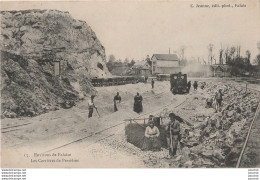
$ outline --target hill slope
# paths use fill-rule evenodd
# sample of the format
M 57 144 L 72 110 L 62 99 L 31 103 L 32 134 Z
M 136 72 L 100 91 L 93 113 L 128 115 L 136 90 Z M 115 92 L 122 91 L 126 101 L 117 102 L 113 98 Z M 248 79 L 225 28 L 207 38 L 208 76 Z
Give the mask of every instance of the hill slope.
M 1 41 L 0 45 L 1 53 L 1 93 L 2 97 L 1 102 L 2 107 L 1 110 L 3 115 L 7 117 L 24 116 L 32 116 L 49 110 L 58 108 L 59 104 L 67 100 L 76 100 L 86 95 L 95 91 L 89 81 L 90 77 L 103 77 L 110 76 L 105 63 L 106 56 L 104 48 L 90 27 L 85 22 L 73 19 L 69 13 L 55 10 L 26 10 L 22 11 L 1 11 Z M 54 65 L 57 61 L 60 65 L 60 75 L 55 74 Z

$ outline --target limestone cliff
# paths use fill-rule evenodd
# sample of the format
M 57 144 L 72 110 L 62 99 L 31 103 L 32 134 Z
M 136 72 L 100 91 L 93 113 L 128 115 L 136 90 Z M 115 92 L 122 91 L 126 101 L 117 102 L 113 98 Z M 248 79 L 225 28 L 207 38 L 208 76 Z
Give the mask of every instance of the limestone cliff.
M 73 19 L 69 13 L 55 10 L 26 10 L 22 11 L 1 11 L 1 41 L 0 45 L 1 53 L 1 96 L 2 114 L 9 117 L 10 116 L 36 115 L 50 109 L 54 109 L 65 100 L 76 100 L 94 90 L 89 81 L 90 77 L 105 77 L 110 75 L 107 69 L 105 61 L 106 57 L 104 48 L 90 27 L 83 21 Z M 59 72 L 54 69 L 58 62 L 58 68 Z

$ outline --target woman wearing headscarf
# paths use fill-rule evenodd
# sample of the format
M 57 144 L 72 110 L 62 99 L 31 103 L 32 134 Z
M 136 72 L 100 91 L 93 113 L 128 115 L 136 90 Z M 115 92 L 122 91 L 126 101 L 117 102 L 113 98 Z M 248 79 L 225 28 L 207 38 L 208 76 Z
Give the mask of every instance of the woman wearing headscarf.
M 145 133 L 145 137 L 143 147 L 142 149 L 145 150 L 159 151 L 161 149 L 161 145 L 159 140 L 159 136 L 160 134 L 159 130 L 154 124 L 153 120 L 151 120 L 150 119 L 149 124 L 146 128 Z

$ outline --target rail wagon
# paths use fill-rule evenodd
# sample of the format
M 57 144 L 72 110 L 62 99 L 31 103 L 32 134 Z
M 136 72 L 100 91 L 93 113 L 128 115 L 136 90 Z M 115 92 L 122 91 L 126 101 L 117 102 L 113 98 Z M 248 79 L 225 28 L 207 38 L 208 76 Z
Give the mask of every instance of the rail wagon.
M 91 82 L 94 87 L 105 86 L 124 85 L 125 84 L 134 84 L 140 82 L 145 82 L 145 78 L 140 76 L 141 77 L 137 76 L 121 76 L 123 77 L 118 77 L 102 78 L 93 78 L 92 77 Z
M 169 81 L 170 79 L 170 74 L 157 74 L 156 77 L 157 80 L 160 81 Z
M 104 82 L 104 79 L 102 78 L 94 78 L 90 80 L 92 81 L 91 82 L 94 87 L 96 87 L 103 86 Z
M 171 89 L 170 89 L 173 94 L 181 94 L 186 93 L 188 92 L 187 83 L 187 74 L 182 74 L 181 72 L 177 74 L 171 74 L 170 77 L 170 81 Z

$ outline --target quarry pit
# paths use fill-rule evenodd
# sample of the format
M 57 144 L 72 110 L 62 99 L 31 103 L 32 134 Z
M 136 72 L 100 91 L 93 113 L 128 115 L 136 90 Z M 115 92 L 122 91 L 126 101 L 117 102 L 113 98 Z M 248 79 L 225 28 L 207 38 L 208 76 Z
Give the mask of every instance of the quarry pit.
M 232 81 L 205 79 L 198 79 L 199 83 L 206 82 L 205 89 L 191 90 L 190 94 L 178 95 L 173 95 L 169 90 L 169 81 L 157 82 L 152 90 L 149 83 L 128 84 L 120 86 L 98 87 L 95 102 L 101 117 L 99 117 L 95 111 L 94 116 L 90 119 L 87 118 L 88 113 L 87 98 L 78 103 L 73 107 L 69 109 L 61 109 L 53 111 L 34 117 L 10 118 L 6 118 L 2 120 L 2 127 L 18 126 L 8 133 L 2 133 L 2 143 L 3 151 L 7 151 L 11 156 L 19 156 L 25 153 L 29 154 L 45 152 L 70 153 L 73 159 L 80 159 L 79 163 L 70 163 L 71 167 L 153 167 L 157 168 L 162 167 L 170 167 L 174 168 L 181 167 L 234 167 L 237 160 L 259 101 L 259 92 L 251 89 L 245 90 L 245 84 Z M 161 140 L 163 145 L 161 151 L 156 152 L 150 151 L 142 151 L 139 144 L 127 141 L 126 133 L 127 127 L 129 130 L 129 123 L 124 119 L 137 119 L 148 118 L 149 115 L 163 117 L 163 124 L 170 120 L 167 117 L 171 111 L 193 126 L 181 122 L 181 128 L 182 134 L 185 129 L 189 129 L 189 136 L 182 136 L 182 140 L 185 145 L 177 151 L 177 155 L 172 159 L 168 159 L 168 152 L 163 136 Z M 224 101 L 222 112 L 216 114 L 213 108 L 205 108 L 205 98 L 213 95 L 218 88 L 224 89 Z M 133 123 L 131 128 L 135 137 L 129 137 L 142 140 L 145 126 L 144 121 L 138 121 L 138 123 Z M 133 112 L 133 98 L 137 91 L 143 96 L 143 112 L 139 114 Z M 9 167 L 35 167 L 26 160 L 14 163 L 3 157 L 3 166 Z M 122 98 L 122 102 L 119 106 L 119 111 L 113 113 L 113 97 L 118 91 Z M 217 126 L 212 128 L 210 123 L 213 119 L 217 121 Z M 109 165 L 99 162 L 110 161 Z M 63 165 L 58 163 L 54 166 L 63 167 Z M 253 88 L 258 88 L 257 84 L 250 86 Z M 46 167 L 46 164 L 38 164 L 39 167 L 43 166 Z M 71 144 L 68 143 L 81 139 L 81 140 Z M 70 144 L 63 147 L 64 144 Z M 17 125 L 28 124 L 23 126 Z

